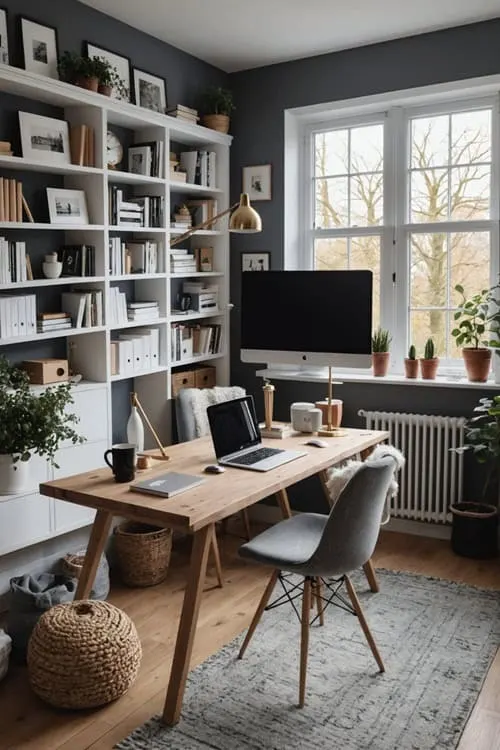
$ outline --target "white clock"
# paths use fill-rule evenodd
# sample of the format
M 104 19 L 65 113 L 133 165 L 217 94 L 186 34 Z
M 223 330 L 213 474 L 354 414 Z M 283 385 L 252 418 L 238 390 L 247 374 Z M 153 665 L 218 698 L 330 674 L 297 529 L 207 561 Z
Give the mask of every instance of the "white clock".
M 114 168 L 123 160 L 123 147 L 118 137 L 111 131 L 107 131 L 107 164 L 108 168 Z

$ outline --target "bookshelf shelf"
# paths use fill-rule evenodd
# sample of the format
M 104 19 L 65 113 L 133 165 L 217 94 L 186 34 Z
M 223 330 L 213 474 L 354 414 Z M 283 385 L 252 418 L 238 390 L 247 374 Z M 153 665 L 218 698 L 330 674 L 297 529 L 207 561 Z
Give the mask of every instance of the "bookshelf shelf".
M 148 280 L 155 279 L 163 279 L 167 278 L 167 273 L 139 273 L 135 274 L 109 275 L 109 282 L 128 281 Z
M 111 382 L 115 382 L 129 379 L 133 378 L 134 379 L 152 375 L 159 373 L 163 373 L 167 372 L 169 368 L 165 366 L 160 365 L 159 367 L 146 371 L 130 372 L 114 375 L 110 377 Z
M 70 164 L 61 164 L 30 160 L 16 156 L 0 156 L 0 168 L 8 170 L 18 170 L 51 174 L 76 175 L 103 175 L 103 170 L 98 168 L 81 166 Z
M 205 355 L 198 355 L 178 361 L 171 361 L 171 368 L 180 367 L 184 367 L 188 365 L 191 365 L 219 359 L 226 357 L 226 352 L 222 352 L 218 353 Z
M 194 184 L 179 182 L 171 179 L 169 187 L 171 192 L 175 192 L 194 195 L 212 195 L 217 196 L 223 194 L 223 190 L 216 188 L 210 188 Z
M 170 276 L 172 278 L 180 278 L 178 279 L 187 278 L 210 278 L 223 277 L 225 273 L 221 272 L 193 272 L 191 273 L 171 273 Z
M 202 313 L 196 312 L 184 314 L 171 314 L 170 321 L 172 323 L 181 323 L 184 321 L 188 321 L 206 319 L 217 317 L 219 317 L 224 314 L 223 311 L 218 310 L 220 311 L 208 313 Z
M 69 232 L 76 231 L 102 231 L 105 229 L 104 225 L 90 224 L 72 224 L 66 225 L 60 224 L 40 223 L 24 222 L 0 222 L 0 230 L 3 231 L 22 229 L 23 230 L 44 230 Z
M 165 228 L 157 227 L 140 227 L 117 225 L 109 225 L 109 232 L 121 232 L 144 233 L 165 233 Z
M 39 288 L 70 285 L 86 283 L 94 283 L 103 282 L 106 278 L 103 276 L 96 276 L 94 277 L 67 277 L 55 279 L 37 279 L 7 284 L 0 284 L 0 291 L 9 291 L 16 292 L 28 288 Z
M 106 170 L 105 174 L 107 175 L 108 183 L 119 184 L 144 185 L 152 184 L 157 185 L 165 185 L 166 183 L 165 179 L 161 178 L 148 176 L 117 170 Z
M 141 321 L 137 321 L 129 322 L 118 325 L 114 324 L 109 325 L 111 330 L 118 330 L 134 328 L 141 327 L 149 327 L 157 325 L 164 324 L 167 322 L 167 318 L 163 317 L 159 318 Z
M 195 231 L 192 236 L 198 236 L 215 237 L 227 234 L 226 233 L 218 230 L 211 230 L 206 229 L 202 230 Z M 170 234 L 173 236 L 178 236 L 183 234 L 188 230 L 175 228 L 170 228 Z
M 73 328 L 50 332 L 51 333 L 40 333 L 29 336 L 22 336 L 10 338 L 5 338 L 1 340 L 2 346 L 7 345 L 20 344 L 28 342 L 34 342 L 62 338 L 72 337 L 76 335 L 82 335 L 103 332 L 108 329 L 104 326 L 95 327 L 77 328 Z

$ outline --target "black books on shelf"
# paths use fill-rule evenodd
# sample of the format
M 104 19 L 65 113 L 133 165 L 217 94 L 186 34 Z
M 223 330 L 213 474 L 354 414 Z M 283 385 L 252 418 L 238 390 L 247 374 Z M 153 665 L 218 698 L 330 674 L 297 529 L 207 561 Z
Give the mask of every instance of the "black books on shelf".
M 115 186 L 109 186 L 109 209 L 110 223 L 115 226 L 135 228 L 133 227 L 143 227 L 160 228 L 164 226 L 164 196 L 133 196 L 125 200 L 123 194 L 123 190 Z
M 95 247 L 91 245 L 64 245 L 57 251 L 58 255 L 58 259 L 62 264 L 62 268 L 61 277 L 90 277 L 95 276 Z
M 128 149 L 128 171 L 140 175 L 160 178 L 164 178 L 164 145 L 163 141 L 153 141 L 135 144 Z

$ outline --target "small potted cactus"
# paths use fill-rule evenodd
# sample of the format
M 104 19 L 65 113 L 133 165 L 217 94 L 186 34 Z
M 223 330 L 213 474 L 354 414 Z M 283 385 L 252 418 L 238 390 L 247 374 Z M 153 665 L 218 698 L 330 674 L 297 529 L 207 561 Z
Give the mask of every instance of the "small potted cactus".
M 432 338 L 428 338 L 425 344 L 424 351 L 424 356 L 420 361 L 422 379 L 426 379 L 435 380 L 439 363 L 439 359 L 435 353 L 435 346 Z
M 390 357 L 389 348 L 392 338 L 388 330 L 379 327 L 372 335 L 372 357 L 373 373 L 375 377 L 386 376 L 389 367 Z
M 405 377 L 409 379 L 414 379 L 418 377 L 419 363 L 418 359 L 416 357 L 416 350 L 413 344 L 409 348 L 408 355 L 404 361 L 405 373 Z

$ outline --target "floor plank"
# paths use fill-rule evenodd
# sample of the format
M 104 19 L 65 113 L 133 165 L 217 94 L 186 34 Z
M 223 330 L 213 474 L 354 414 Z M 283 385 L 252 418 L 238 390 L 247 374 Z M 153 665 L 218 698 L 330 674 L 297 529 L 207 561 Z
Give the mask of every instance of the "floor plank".
M 180 611 L 188 559 L 188 542 L 178 541 L 169 574 L 164 584 L 148 589 L 129 589 L 114 582 L 110 600 L 129 614 L 137 626 L 143 647 L 143 660 L 139 677 L 128 693 L 116 702 L 98 710 L 82 712 L 57 711 L 39 701 L 29 689 L 25 667 L 13 666 L 0 686 L 0 750 L 111 750 L 114 744 L 162 708 Z M 217 588 L 213 569 L 209 570 L 202 603 L 191 665 L 198 664 L 245 629 L 261 595 L 267 576 L 267 570 L 239 560 L 235 552 L 242 540 L 227 533 L 221 540 L 225 587 Z M 375 567 L 401 570 L 458 581 L 487 588 L 500 588 L 500 559 L 485 561 L 470 560 L 453 555 L 448 542 L 409 535 L 386 532 L 381 534 L 374 559 Z M 498 750 L 500 746 L 500 653 L 491 668 L 458 750 Z

